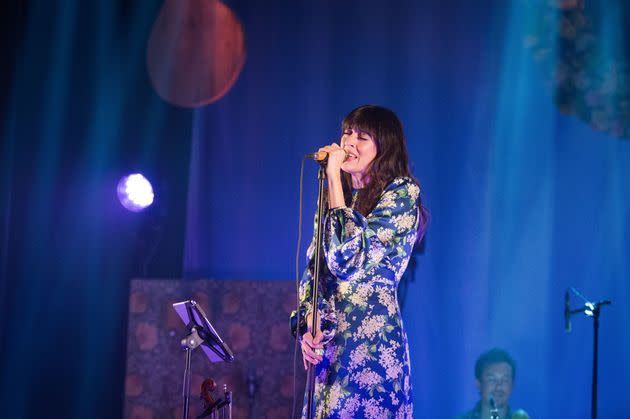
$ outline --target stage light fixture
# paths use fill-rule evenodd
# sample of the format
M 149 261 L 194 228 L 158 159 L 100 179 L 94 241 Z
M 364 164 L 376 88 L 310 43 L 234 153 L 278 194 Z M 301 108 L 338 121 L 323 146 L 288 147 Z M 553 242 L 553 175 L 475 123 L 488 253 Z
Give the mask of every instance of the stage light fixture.
M 124 177 L 119 182 L 117 188 L 117 194 L 121 205 L 130 211 L 135 212 L 139 212 L 150 206 L 154 200 L 154 192 L 151 184 L 141 173 L 135 173 Z

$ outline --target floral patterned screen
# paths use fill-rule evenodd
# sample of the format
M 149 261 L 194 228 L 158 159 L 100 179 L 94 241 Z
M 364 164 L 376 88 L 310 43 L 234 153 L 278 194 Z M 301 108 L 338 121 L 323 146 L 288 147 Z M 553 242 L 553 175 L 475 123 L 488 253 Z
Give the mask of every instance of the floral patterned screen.
M 234 353 L 235 362 L 211 364 L 200 348 L 192 353 L 192 379 L 189 417 L 194 418 L 203 412 L 203 402 L 200 396 L 200 386 L 205 379 L 212 378 L 218 386 L 213 396 L 221 398 L 224 383 L 233 393 L 233 418 L 290 418 L 293 400 L 293 365 L 294 341 L 289 333 L 288 317 L 295 304 L 295 287 L 291 281 L 203 280 L 168 280 L 134 279 L 130 286 L 126 378 L 125 387 L 125 418 L 141 419 L 160 418 L 181 418 L 182 406 L 182 382 L 186 356 L 180 346 L 180 341 L 184 334 L 184 325 L 172 307 L 173 303 L 190 299 L 199 303 L 218 333 Z M 304 373 L 298 358 L 296 381 L 297 410 L 301 409 L 304 380 Z

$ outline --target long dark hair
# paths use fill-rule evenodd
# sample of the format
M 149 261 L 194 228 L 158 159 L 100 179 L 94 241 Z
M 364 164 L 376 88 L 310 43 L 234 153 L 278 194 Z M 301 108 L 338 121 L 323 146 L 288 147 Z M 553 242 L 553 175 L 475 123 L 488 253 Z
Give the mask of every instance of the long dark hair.
M 374 139 L 377 149 L 377 153 L 367 170 L 365 178 L 368 182 L 366 186 L 359 191 L 354 206 L 357 211 L 366 216 L 374 209 L 385 187 L 397 177 L 410 177 L 419 187 L 419 182 L 413 177 L 409 168 L 409 161 L 406 142 L 401 122 L 393 111 L 383 107 L 374 105 L 363 105 L 350 112 L 344 119 L 341 126 L 342 134 L 353 129 L 367 133 Z M 352 197 L 352 183 L 350 174 L 342 172 L 342 183 L 347 207 L 351 205 Z M 428 213 L 418 197 L 418 203 L 420 211 L 419 229 L 420 233 L 419 240 L 425 229 L 428 217 Z

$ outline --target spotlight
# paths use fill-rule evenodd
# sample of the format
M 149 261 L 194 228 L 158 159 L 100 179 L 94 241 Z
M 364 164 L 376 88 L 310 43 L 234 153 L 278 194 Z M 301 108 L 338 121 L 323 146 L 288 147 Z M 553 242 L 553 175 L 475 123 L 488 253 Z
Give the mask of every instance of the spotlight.
M 137 212 L 142 211 L 153 203 L 154 197 L 153 189 L 150 182 L 140 173 L 136 173 L 123 177 L 119 182 L 117 188 L 117 194 L 121 205 L 130 211 Z

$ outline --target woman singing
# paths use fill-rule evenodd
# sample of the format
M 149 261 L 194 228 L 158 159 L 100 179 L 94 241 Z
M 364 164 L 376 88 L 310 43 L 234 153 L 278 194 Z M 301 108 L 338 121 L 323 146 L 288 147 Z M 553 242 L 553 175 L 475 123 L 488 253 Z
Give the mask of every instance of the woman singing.
M 383 107 L 366 105 L 353 110 L 343 121 L 340 144 L 331 144 L 320 149 L 328 154 L 326 172 L 328 189 L 326 214 L 323 226 L 323 256 L 320 273 L 318 305 L 318 329 L 313 337 L 311 330 L 311 282 L 314 264 L 314 241 L 307 252 L 309 262 L 300 284 L 300 334 L 304 367 L 314 363 L 316 377 L 315 394 L 317 418 L 411 418 L 413 409 L 408 345 L 397 299 L 397 287 L 406 268 L 414 245 L 422 236 L 426 223 L 426 213 L 421 203 L 419 185 L 410 173 L 405 138 L 400 121 L 393 112 Z M 294 311 L 291 318 L 295 324 L 297 316 Z

